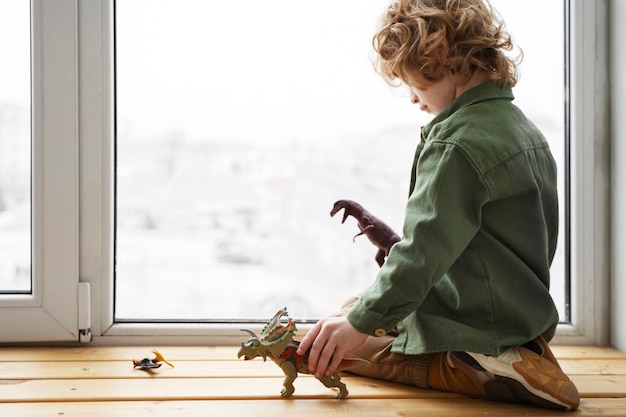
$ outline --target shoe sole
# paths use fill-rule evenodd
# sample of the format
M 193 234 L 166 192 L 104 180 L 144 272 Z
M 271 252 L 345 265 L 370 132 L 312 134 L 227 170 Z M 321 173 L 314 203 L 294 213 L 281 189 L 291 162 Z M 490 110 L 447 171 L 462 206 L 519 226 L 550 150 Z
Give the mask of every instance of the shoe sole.
M 484 370 L 494 375 L 495 379 L 485 383 L 486 394 L 493 399 L 503 399 L 513 397 L 520 401 L 529 402 L 542 407 L 549 407 L 575 411 L 579 404 L 579 394 L 575 386 L 560 368 L 559 366 L 524 347 L 510 349 L 496 359 L 467 352 Z

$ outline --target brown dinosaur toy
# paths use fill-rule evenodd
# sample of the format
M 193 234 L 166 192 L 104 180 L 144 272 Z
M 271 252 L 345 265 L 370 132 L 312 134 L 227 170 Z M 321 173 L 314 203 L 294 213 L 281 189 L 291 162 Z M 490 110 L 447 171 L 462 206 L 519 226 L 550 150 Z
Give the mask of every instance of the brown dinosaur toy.
M 312 374 L 308 369 L 308 352 L 302 356 L 295 353 L 300 343 L 292 338 L 296 330 L 295 322 L 290 318 L 284 326 L 279 319 L 288 314 L 286 308 L 278 311 L 274 317 L 268 322 L 259 335 L 248 329 L 241 329 L 252 336 L 245 345 L 242 341 L 238 354 L 238 358 L 244 357 L 244 360 L 250 360 L 260 356 L 266 361 L 269 356 L 283 371 L 285 376 L 281 393 L 283 397 L 291 396 L 295 390 L 293 383 L 299 374 Z M 348 394 L 346 386 L 341 380 L 339 371 L 358 366 L 369 365 L 368 361 L 358 358 L 345 358 L 341 363 L 338 369 L 330 376 L 324 376 L 320 380 L 325 386 L 330 388 L 334 387 L 340 390 L 335 398 L 344 399 Z
M 391 247 L 402 239 L 390 227 L 365 209 L 358 203 L 351 200 L 340 200 L 335 202 L 330 213 L 331 217 L 338 213 L 341 209 L 344 209 L 343 217 L 341 223 L 345 222 L 348 216 L 352 216 L 357 220 L 360 233 L 354 236 L 353 240 L 359 236 L 365 234 L 368 238 L 378 249 L 375 259 L 379 266 L 383 265 Z

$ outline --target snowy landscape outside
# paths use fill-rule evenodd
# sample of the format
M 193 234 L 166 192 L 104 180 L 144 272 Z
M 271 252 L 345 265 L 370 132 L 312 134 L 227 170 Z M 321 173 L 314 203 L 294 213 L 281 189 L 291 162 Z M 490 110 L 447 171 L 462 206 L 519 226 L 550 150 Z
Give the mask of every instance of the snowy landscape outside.
M 375 249 L 363 235 L 352 241 L 358 229 L 352 218 L 342 225 L 340 216 L 331 219 L 329 213 L 334 201 L 346 198 L 356 200 L 400 233 L 414 151 L 419 139 L 419 128 L 431 119 L 409 102 L 407 90 L 389 88 L 373 70 L 371 40 L 388 0 L 322 0 L 314 3 L 288 0 L 238 2 L 236 7 L 229 3 L 194 0 L 119 0 L 116 5 L 117 163 L 115 314 L 117 319 L 144 320 L 244 320 L 270 317 L 277 308 L 288 306 L 291 317 L 311 321 L 335 311 L 345 299 L 366 288 L 376 276 Z M 563 174 L 563 4 L 559 1 L 518 3 L 501 0 L 492 2 L 504 16 L 515 43 L 526 52 L 515 101 L 545 132 Z M 13 160 L 29 161 L 28 133 L 4 122 L 29 117 L 28 103 L 21 103 L 21 116 L 8 119 L 5 100 L 0 89 L 0 205 L 0 270 L 0 290 L 29 289 L 28 258 L 16 255 L 11 241 L 28 240 L 28 189 L 12 190 Z M 563 238 L 553 268 L 552 292 L 562 317 L 565 313 Z M 531 29 L 542 25 L 554 33 L 548 40 Z M 544 14 L 527 18 L 531 4 L 544 9 Z
M 31 152 L 30 105 L 30 2 L 26 0 L 2 0 L 0 4 L 0 54 L 4 63 L 0 66 L 0 292 L 31 292 L 31 256 L 30 221 L 31 217 L 30 194 L 30 156 Z

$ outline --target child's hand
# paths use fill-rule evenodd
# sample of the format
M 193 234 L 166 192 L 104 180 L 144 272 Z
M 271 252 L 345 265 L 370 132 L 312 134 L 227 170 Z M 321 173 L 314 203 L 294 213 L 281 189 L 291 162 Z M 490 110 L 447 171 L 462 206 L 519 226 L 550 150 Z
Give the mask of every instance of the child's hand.
M 309 348 L 311 348 L 308 359 L 309 370 L 319 379 L 324 376 L 328 376 L 335 372 L 344 356 L 349 352 L 353 351 L 364 343 L 368 335 L 360 332 L 353 327 L 346 317 L 329 317 L 321 320 L 312 328 L 302 340 L 297 351 L 298 355 L 304 355 Z

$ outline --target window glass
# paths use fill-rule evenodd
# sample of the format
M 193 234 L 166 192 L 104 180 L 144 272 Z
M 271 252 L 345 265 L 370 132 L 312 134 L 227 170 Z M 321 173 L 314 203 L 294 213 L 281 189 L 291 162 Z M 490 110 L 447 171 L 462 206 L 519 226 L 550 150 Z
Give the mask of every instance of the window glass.
M 409 182 L 412 157 L 419 138 L 419 127 L 431 119 L 410 103 L 406 90 L 389 88 L 373 70 L 371 39 L 389 0 L 323 0 L 313 3 L 288 0 L 223 2 L 192 0 L 124 0 L 116 3 L 116 99 L 117 123 L 115 317 L 119 320 L 244 320 L 265 317 L 283 305 L 299 320 L 316 319 L 336 310 L 345 299 L 368 287 L 376 275 L 375 250 L 363 235 L 353 240 L 358 231 L 355 221 L 328 216 L 335 200 L 355 199 L 400 233 Z M 519 104 L 543 128 L 562 164 L 563 128 L 562 55 L 563 44 L 562 11 L 549 11 L 528 26 L 522 11 L 502 8 L 516 40 L 527 51 L 520 84 Z M 563 311 L 563 252 L 555 263 L 554 294 Z M 553 51 L 549 66 L 532 54 Z M 539 25 L 555 32 L 550 36 L 530 31 Z M 558 86 L 548 101 L 544 89 Z
M 0 293 L 31 292 L 31 186 L 30 165 L 31 143 L 30 110 L 30 2 L 26 0 L 5 0 L 0 3 L 0 53 L 3 58 L 3 65 L 0 65 Z

